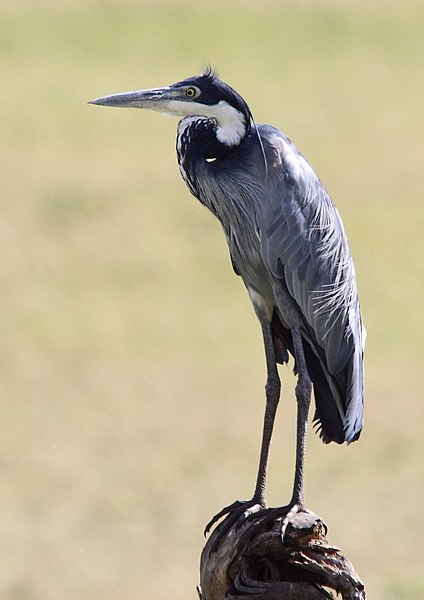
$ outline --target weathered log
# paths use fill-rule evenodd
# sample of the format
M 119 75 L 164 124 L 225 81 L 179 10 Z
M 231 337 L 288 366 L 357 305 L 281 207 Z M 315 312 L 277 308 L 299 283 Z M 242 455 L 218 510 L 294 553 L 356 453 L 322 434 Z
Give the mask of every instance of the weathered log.
M 340 550 L 330 545 L 326 537 L 327 527 L 318 516 L 307 511 L 302 511 L 291 517 L 283 538 L 281 534 L 282 518 L 278 518 L 261 527 L 260 514 L 250 519 L 241 527 L 234 526 L 220 539 L 220 525 L 213 532 L 202 551 L 200 570 L 200 585 L 197 589 L 200 600 L 304 600 L 322 600 L 334 598 L 339 593 L 344 600 L 365 600 L 365 588 L 350 562 L 341 554 Z M 246 538 L 247 529 L 252 536 Z

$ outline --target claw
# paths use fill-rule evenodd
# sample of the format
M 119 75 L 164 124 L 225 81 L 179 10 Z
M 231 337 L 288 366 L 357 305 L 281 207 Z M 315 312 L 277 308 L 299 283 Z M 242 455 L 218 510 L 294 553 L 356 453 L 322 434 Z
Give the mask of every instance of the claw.
M 264 503 L 253 499 L 249 501 L 242 501 L 238 500 L 230 505 L 225 507 L 211 519 L 205 528 L 204 533 L 205 537 L 209 532 L 214 524 L 218 522 L 223 516 L 227 515 L 225 519 L 218 526 L 216 530 L 213 534 L 214 538 L 210 550 L 210 554 L 216 552 L 223 537 L 235 526 L 237 530 L 244 525 L 247 519 L 248 519 L 258 512 L 264 509 Z
M 287 527 L 290 522 L 291 518 L 296 514 L 298 513 L 301 508 L 298 504 L 295 504 L 295 505 L 291 507 L 289 511 L 286 515 L 283 521 L 281 529 L 281 536 L 283 543 Z
M 283 544 L 287 528 L 292 518 L 299 512 L 306 510 L 298 504 L 289 504 L 289 505 L 281 507 L 265 509 L 249 515 L 245 521 L 252 522 L 243 535 L 242 535 L 238 544 L 238 554 L 241 555 L 245 552 L 249 544 L 258 532 L 268 524 L 278 519 L 282 520 L 281 529 L 281 537 Z
M 236 500 L 236 501 L 229 505 L 225 507 L 210 520 L 205 527 L 204 533 L 205 538 L 209 532 L 214 525 L 224 516 L 236 510 L 242 506 L 242 505 L 247 504 L 247 501 Z

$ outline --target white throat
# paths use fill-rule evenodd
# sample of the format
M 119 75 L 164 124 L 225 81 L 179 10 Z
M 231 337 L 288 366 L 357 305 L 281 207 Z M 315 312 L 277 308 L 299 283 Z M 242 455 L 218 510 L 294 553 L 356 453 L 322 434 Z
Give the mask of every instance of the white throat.
M 178 100 L 170 100 L 165 108 L 164 106 L 161 111 L 171 115 L 175 115 L 181 117 L 190 117 L 201 116 L 213 119 L 217 122 L 217 137 L 220 142 L 230 147 L 238 145 L 244 137 L 246 133 L 247 125 L 243 114 L 225 101 L 221 100 L 217 105 L 212 106 L 200 103 L 190 103 Z
M 217 106 L 208 107 L 214 111 L 213 116 L 216 120 L 218 126 L 217 129 L 217 136 L 218 140 L 228 146 L 237 146 L 246 134 L 246 125 L 244 115 L 225 101 L 220 101 Z

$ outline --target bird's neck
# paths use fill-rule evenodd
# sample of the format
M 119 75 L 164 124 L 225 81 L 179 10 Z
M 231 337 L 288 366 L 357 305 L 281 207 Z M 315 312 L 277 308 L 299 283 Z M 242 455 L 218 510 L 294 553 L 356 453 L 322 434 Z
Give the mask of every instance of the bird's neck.
M 213 118 L 198 116 L 190 116 L 182 119 L 179 123 L 177 137 L 177 151 L 179 155 L 190 155 L 191 160 L 201 160 L 218 158 L 222 158 L 227 155 L 240 144 L 246 135 L 246 126 L 238 123 L 236 127 L 232 127 L 230 123 L 224 122 L 220 124 Z
M 208 161 L 215 159 L 222 159 L 231 154 L 243 141 L 247 135 L 249 126 L 244 124 L 242 129 L 241 121 L 234 120 L 232 127 L 230 120 L 221 120 L 219 124 L 216 119 L 202 116 L 190 116 L 184 118 L 179 122 L 177 136 L 177 145 L 176 145 L 178 161 L 181 173 L 191 192 L 198 197 L 198 178 L 200 171 L 204 172 L 208 165 Z

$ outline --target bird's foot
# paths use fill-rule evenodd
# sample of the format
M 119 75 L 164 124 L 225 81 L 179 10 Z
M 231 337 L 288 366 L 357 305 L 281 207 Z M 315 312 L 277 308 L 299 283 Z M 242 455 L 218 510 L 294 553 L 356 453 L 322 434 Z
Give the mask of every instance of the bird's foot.
M 210 550 L 211 553 L 216 551 L 223 537 L 236 525 L 236 529 L 243 526 L 247 519 L 262 511 L 266 510 L 265 500 L 253 498 L 247 501 L 237 500 L 231 504 L 225 507 L 208 522 L 204 530 L 205 537 L 209 533 L 211 529 L 222 517 L 227 516 L 218 526 L 214 534 L 215 539 Z
M 303 505 L 296 503 L 291 503 L 285 506 L 272 508 L 266 508 L 248 516 L 246 520 L 250 525 L 241 537 L 238 546 L 238 553 L 241 555 L 255 536 L 268 525 L 277 520 L 281 521 L 281 526 L 280 530 L 282 543 L 284 544 L 287 528 L 294 516 L 299 513 L 311 513 Z

